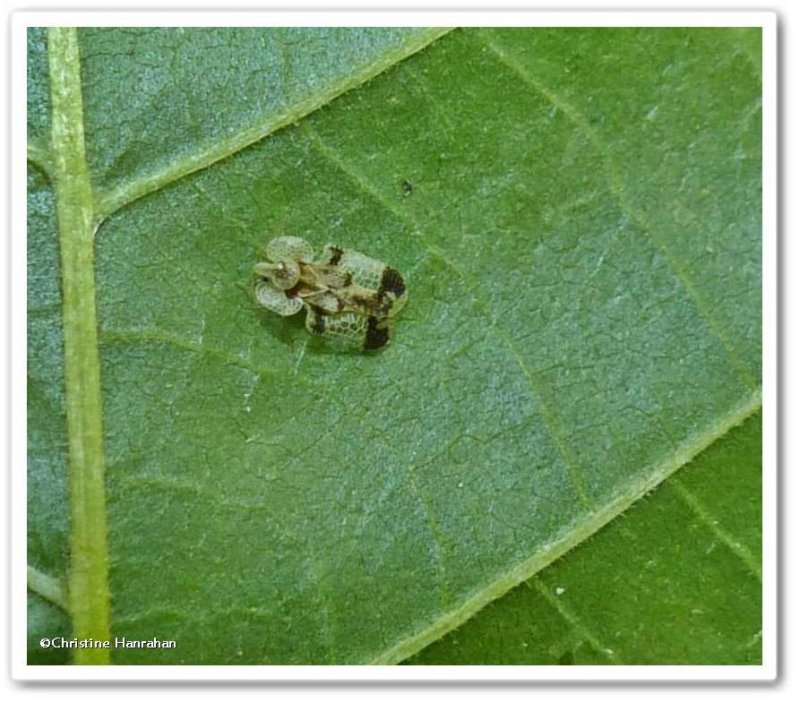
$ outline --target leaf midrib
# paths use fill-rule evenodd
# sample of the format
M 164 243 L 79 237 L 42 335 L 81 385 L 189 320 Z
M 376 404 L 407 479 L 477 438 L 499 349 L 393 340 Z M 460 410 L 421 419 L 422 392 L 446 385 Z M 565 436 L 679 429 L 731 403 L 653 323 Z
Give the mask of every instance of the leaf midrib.
M 62 311 L 66 413 L 69 466 L 70 563 L 67 595 L 74 637 L 107 642 L 110 637 L 109 555 L 108 551 L 102 413 L 94 269 L 94 223 L 91 186 L 85 151 L 81 77 L 77 30 L 73 28 L 49 28 L 48 33 L 48 56 L 52 105 L 51 149 L 61 265 Z M 77 648 L 74 653 L 75 664 L 110 664 L 109 648 Z

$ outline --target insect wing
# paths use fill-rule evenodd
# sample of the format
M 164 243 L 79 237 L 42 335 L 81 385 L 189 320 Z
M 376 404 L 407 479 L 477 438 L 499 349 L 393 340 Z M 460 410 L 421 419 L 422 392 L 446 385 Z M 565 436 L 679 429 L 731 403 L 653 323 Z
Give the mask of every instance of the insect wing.
M 380 283 L 383 272 L 386 267 L 384 263 L 352 249 L 342 248 L 329 244 L 323 249 L 322 263 L 337 266 L 343 271 L 352 275 L 352 282 L 359 285 L 372 290 L 377 290 Z
M 265 250 L 266 258 L 272 262 L 291 261 L 295 261 L 312 262 L 314 254 L 312 246 L 305 240 L 301 238 L 293 236 L 282 236 L 273 239 L 268 243 Z
M 329 244 L 324 247 L 322 258 L 323 263 L 336 266 L 352 275 L 352 282 L 374 292 L 378 303 L 377 307 L 382 309 L 381 316 L 391 317 L 398 313 L 404 306 L 407 298 L 407 292 L 404 278 L 396 269 L 387 266 L 382 262 L 352 249 L 342 248 Z
M 390 342 L 390 332 L 387 325 L 373 316 L 366 316 L 351 312 L 346 312 L 336 315 L 328 315 L 309 308 L 306 320 L 306 327 L 312 334 L 325 338 L 333 346 L 340 349 L 361 349 L 369 351 L 381 349 Z
M 300 311 L 303 305 L 300 299 L 287 297 L 284 291 L 276 289 L 269 281 L 262 279 L 256 281 L 254 288 L 254 292 L 255 298 L 258 304 L 284 317 L 293 315 Z

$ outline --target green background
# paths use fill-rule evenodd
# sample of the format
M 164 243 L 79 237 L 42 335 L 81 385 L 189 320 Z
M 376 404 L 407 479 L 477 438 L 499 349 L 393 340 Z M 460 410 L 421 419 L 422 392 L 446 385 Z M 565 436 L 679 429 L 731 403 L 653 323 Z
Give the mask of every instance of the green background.
M 760 661 L 760 438 L 761 136 L 760 29 L 129 29 L 79 30 L 86 153 L 92 187 L 87 202 L 98 223 L 95 244 L 113 635 L 177 640 L 176 650 L 115 650 L 116 663 L 395 663 L 413 656 L 412 663 L 756 663 Z M 29 427 L 29 564 L 59 584 L 69 579 L 66 399 L 62 356 L 59 239 L 71 236 L 55 212 L 53 121 L 46 31 L 29 31 L 28 421 Z M 390 348 L 374 356 L 336 354 L 308 336 L 299 320 L 278 319 L 255 310 L 246 291 L 251 267 L 268 238 L 285 233 L 356 248 L 401 270 L 411 293 Z M 64 662 L 64 654 L 37 648 L 38 637 L 70 632 L 69 616 L 34 586 L 29 599 L 30 662 Z M 679 468 L 674 479 L 591 539 L 601 527 Z

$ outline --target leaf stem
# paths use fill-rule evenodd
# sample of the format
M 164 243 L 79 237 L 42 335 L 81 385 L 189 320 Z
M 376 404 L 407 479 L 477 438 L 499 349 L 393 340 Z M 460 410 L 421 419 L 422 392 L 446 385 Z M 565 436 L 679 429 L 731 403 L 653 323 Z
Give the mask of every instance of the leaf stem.
M 53 112 L 51 142 L 61 260 L 66 403 L 69 458 L 70 538 L 69 604 L 75 638 L 109 639 L 110 630 L 105 482 L 105 461 L 103 449 L 101 393 L 95 295 L 92 191 L 85 154 L 79 49 L 76 28 L 49 28 L 48 33 L 48 59 Z M 106 664 L 110 662 L 109 650 L 104 648 L 75 649 L 75 664 Z

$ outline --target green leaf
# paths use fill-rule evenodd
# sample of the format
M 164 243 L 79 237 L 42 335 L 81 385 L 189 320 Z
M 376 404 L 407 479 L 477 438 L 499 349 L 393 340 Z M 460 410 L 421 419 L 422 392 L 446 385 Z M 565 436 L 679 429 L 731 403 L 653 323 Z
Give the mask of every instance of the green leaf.
M 36 599 L 68 592 L 73 632 L 176 641 L 176 649 L 113 649 L 115 663 L 281 663 L 398 662 L 418 651 L 581 542 L 760 406 L 760 105 L 759 30 L 701 29 L 334 30 L 94 29 L 30 31 L 29 266 L 29 551 Z M 300 320 L 272 318 L 255 310 L 245 290 L 261 245 L 282 233 L 353 247 L 399 268 L 408 278 L 410 297 L 389 350 L 370 356 L 337 353 L 309 338 Z M 63 615 L 39 606 L 38 630 L 63 628 Z M 103 396 L 81 381 L 99 370 Z
M 759 415 L 731 431 L 621 517 L 561 559 L 480 612 L 475 617 L 406 662 L 412 664 L 760 664 L 761 660 L 761 423 Z

